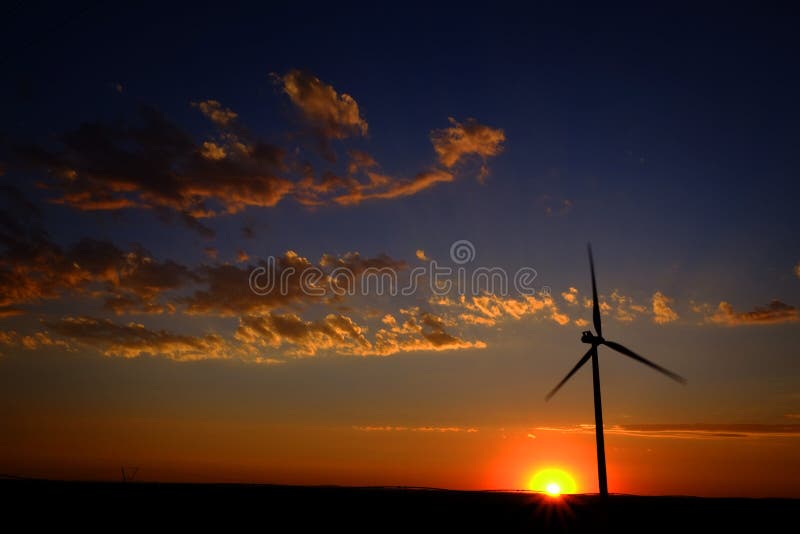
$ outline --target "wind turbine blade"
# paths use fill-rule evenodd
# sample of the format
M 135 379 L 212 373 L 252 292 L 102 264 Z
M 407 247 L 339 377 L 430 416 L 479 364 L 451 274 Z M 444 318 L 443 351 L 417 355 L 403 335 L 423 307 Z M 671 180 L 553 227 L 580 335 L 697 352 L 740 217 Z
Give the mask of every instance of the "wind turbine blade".
M 590 348 L 588 352 L 581 358 L 575 366 L 559 383 L 553 390 L 549 392 L 545 398 L 546 401 L 553 397 L 558 390 L 578 371 L 580 367 L 584 365 L 591 357 L 592 352 L 594 348 Z
M 591 245 L 590 243 L 587 245 L 591 274 L 593 301 L 593 321 L 597 336 L 602 337 L 602 330 L 600 310 L 598 297 L 595 276 L 593 257 Z
M 612 341 L 605 341 L 604 344 L 610 348 L 644 364 L 658 371 L 672 379 L 682 384 L 687 382 L 685 378 L 654 363 L 639 355 L 622 345 Z

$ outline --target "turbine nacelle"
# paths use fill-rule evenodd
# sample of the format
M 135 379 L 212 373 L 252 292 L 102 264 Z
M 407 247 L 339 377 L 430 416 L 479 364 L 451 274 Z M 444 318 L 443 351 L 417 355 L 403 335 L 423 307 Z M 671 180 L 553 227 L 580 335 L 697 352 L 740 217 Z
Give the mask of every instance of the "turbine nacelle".
M 590 331 L 583 331 L 581 338 L 581 342 L 595 346 L 603 344 L 605 341 L 602 336 L 596 336 Z

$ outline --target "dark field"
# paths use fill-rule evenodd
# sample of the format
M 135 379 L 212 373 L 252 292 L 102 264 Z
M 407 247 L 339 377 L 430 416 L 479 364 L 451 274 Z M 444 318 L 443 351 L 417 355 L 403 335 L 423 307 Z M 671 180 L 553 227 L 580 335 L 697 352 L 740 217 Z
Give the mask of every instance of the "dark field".
M 797 525 L 800 501 L 788 499 L 720 499 L 681 497 L 646 497 L 613 495 L 604 507 L 596 496 L 578 495 L 555 498 L 519 492 L 478 492 L 404 488 L 305 487 L 267 485 L 62 482 L 31 480 L 0 480 L 5 517 L 20 520 L 25 530 L 36 526 L 124 528 L 196 527 L 229 528 L 248 527 L 281 532 L 336 529 L 345 532 L 413 531 L 561 532 L 696 531 L 700 529 L 761 532 L 769 527 L 793 532 Z

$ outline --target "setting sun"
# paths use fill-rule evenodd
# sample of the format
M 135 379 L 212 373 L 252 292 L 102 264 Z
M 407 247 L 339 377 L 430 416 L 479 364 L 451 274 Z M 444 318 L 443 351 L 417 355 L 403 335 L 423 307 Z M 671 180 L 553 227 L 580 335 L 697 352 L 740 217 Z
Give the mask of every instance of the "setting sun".
M 562 494 L 569 494 L 577 492 L 577 485 L 574 479 L 565 470 L 554 468 L 548 468 L 539 471 L 534 475 L 529 484 L 529 489 L 533 491 L 542 492 L 552 496 L 558 496 Z
M 556 483 L 551 483 L 547 485 L 546 489 L 547 493 L 553 496 L 557 496 L 561 494 L 561 490 L 560 486 Z

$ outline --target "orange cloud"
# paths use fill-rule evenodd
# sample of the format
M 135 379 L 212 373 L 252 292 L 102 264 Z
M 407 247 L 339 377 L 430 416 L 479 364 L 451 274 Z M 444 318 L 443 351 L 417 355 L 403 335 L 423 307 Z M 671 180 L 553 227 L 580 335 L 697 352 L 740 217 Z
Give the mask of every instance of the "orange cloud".
M 448 322 L 441 317 L 429 312 L 422 312 L 416 307 L 399 310 L 404 319 L 400 322 L 392 315 L 384 316 L 383 322 L 388 328 L 381 328 L 376 332 L 372 352 L 377 355 L 389 355 L 401 352 L 430 351 L 438 351 L 481 348 L 485 348 L 486 344 L 481 341 L 466 341 L 445 331 Z
M 10 347 L 18 347 L 29 350 L 34 350 L 43 347 L 52 347 L 56 346 L 64 348 L 68 350 L 73 350 L 66 341 L 58 339 L 53 339 L 48 332 L 36 332 L 29 335 L 21 335 L 12 330 L 10 331 L 0 331 L 0 345 Z
M 7 317 L 23 313 L 22 305 L 69 295 L 80 295 L 104 299 L 104 308 L 118 315 L 174 313 L 180 307 L 184 313 L 229 316 L 254 314 L 285 306 L 312 303 L 332 303 L 344 295 L 366 270 L 390 269 L 393 273 L 406 268 L 406 263 L 381 254 L 370 258 L 353 251 L 340 256 L 325 254 L 316 265 L 290 250 L 277 260 L 273 281 L 284 279 L 284 287 L 275 282 L 267 293 L 257 294 L 250 289 L 250 276 L 254 268 L 260 266 L 266 269 L 266 262 L 254 266 L 219 264 L 190 268 L 170 260 L 157 260 L 139 246 L 125 251 L 108 242 L 84 239 L 65 249 L 52 242 L 42 227 L 38 210 L 14 189 L 0 187 L 0 197 L 6 216 L 0 217 L 0 316 Z M 309 294 L 301 284 L 301 277 L 306 269 L 320 269 L 323 295 Z M 334 269 L 345 269 L 353 276 L 332 280 L 328 274 Z M 238 251 L 236 260 L 242 264 L 250 259 L 245 251 Z M 217 249 L 208 247 L 203 252 L 212 259 L 218 255 Z M 282 277 L 289 268 L 295 270 L 291 276 Z M 179 292 L 191 288 L 192 292 Z
M 568 291 L 560 293 L 562 297 L 569 305 L 576 305 L 578 302 L 578 292 L 577 288 L 569 287 Z
M 285 169 L 283 149 L 255 140 L 244 141 L 228 135 L 225 144 L 207 141 L 198 146 L 189 134 L 153 108 L 142 107 L 135 123 L 85 123 L 77 130 L 61 135 L 62 149 L 54 152 L 35 146 L 21 147 L 16 151 L 17 165 L 45 169 L 48 175 L 45 187 L 61 195 L 51 200 L 81 210 L 114 210 L 131 207 L 165 209 L 174 211 L 191 227 L 209 233 L 200 223 L 198 219 L 239 212 L 249 206 L 272 207 L 292 191 L 293 182 L 278 175 Z M 231 120 L 229 111 L 198 104 L 199 109 L 208 111 L 217 125 Z
M 716 439 L 739 438 L 776 437 L 789 437 L 800 438 L 800 424 L 783 425 L 779 424 L 641 424 L 639 425 L 605 425 L 604 430 L 605 434 L 621 435 L 632 437 L 684 439 Z M 539 427 L 535 430 L 569 433 L 580 433 L 595 434 L 595 424 L 582 424 L 570 426 Z
M 274 308 L 302 301 L 306 302 L 321 301 L 323 296 L 310 295 L 303 291 L 299 276 L 304 270 L 313 266 L 308 260 L 292 251 L 288 251 L 281 257 L 277 258 L 274 274 L 278 281 L 283 277 L 286 281 L 283 289 L 276 282 L 266 294 L 257 294 L 250 289 L 249 281 L 253 268 L 259 266 L 267 270 L 267 265 L 264 261 L 252 266 L 244 266 L 240 267 L 228 264 L 209 265 L 200 267 L 197 271 L 202 281 L 204 287 L 196 291 L 191 295 L 178 300 L 186 306 L 186 313 L 193 315 L 207 315 L 234 316 L 257 313 L 270 310 Z M 283 272 L 295 274 L 286 277 Z M 266 280 L 262 283 L 267 284 L 270 280 Z
M 469 324 L 477 324 L 491 326 L 504 319 L 512 319 L 516 320 L 529 316 L 537 316 L 553 321 L 562 326 L 570 322 L 569 316 L 561 312 L 552 297 L 547 295 L 512 297 L 505 297 L 493 294 L 486 294 L 479 296 L 467 297 L 463 295 L 457 300 L 446 298 L 434 298 L 429 301 L 433 305 L 457 308 L 465 310 L 459 314 L 459 318 Z
M 132 323 L 121 325 L 107 320 L 88 317 L 67 317 L 57 321 L 48 321 L 44 324 L 54 333 L 65 338 L 74 343 L 96 349 L 105 355 L 132 358 L 145 355 L 160 356 L 179 361 L 225 358 L 231 357 L 226 342 L 217 334 L 209 334 L 202 336 L 190 336 L 177 334 L 162 330 L 151 330 L 140 324 Z
M 285 344 L 293 346 L 292 350 L 286 351 L 289 356 L 312 356 L 322 350 L 332 350 L 341 354 L 358 354 L 369 352 L 371 345 L 364 336 L 363 331 L 351 318 L 342 315 L 330 314 L 320 321 L 305 321 L 295 314 L 269 314 L 257 317 L 242 317 L 235 335 L 236 340 L 263 347 L 278 348 Z
M 616 319 L 622 322 L 631 322 L 636 319 L 638 314 L 646 312 L 646 307 L 634 303 L 633 297 L 622 295 L 618 290 L 614 290 L 610 295 L 610 299 L 613 304 L 614 316 Z
M 204 100 L 206 101 L 195 102 L 191 103 L 193 107 L 197 107 L 202 113 L 205 116 L 215 124 L 221 127 L 228 127 L 239 115 L 230 109 L 223 107 L 219 101 L 213 100 Z
M 462 123 L 451 117 L 449 119 L 451 127 L 431 131 L 431 141 L 440 163 L 447 168 L 455 166 L 458 162 L 471 155 L 476 155 L 483 159 L 484 163 L 479 177 L 484 178 L 488 173 L 485 163 L 486 158 L 498 155 L 503 149 L 502 144 L 505 140 L 504 130 L 483 125 L 471 118 Z
M 365 356 L 389 356 L 404 352 L 457 350 L 461 349 L 484 348 L 485 344 L 479 341 L 465 341 L 445 331 L 445 322 L 441 317 L 414 308 L 400 311 L 406 320 L 399 322 L 389 313 L 381 320 L 386 327 L 377 330 L 372 341 L 366 337 L 367 329 L 357 324 L 349 317 L 332 313 L 322 319 L 313 321 L 304 320 L 295 314 L 269 314 L 241 318 L 235 337 L 238 341 L 257 347 L 279 349 L 284 346 L 291 347 L 284 353 L 290 356 L 312 356 L 321 351 L 328 351 L 339 354 Z
M 378 166 L 377 162 L 369 153 L 359 150 L 351 150 L 348 152 L 349 162 L 347 167 L 348 175 L 352 176 L 362 171 Z
M 737 312 L 730 303 L 724 301 L 720 302 L 715 312 L 711 315 L 705 318 L 706 322 L 727 326 L 753 325 L 774 324 L 792 322 L 797 322 L 800 318 L 798 314 L 798 310 L 794 307 L 777 300 L 773 300 L 767 307 L 755 307 L 752 311 L 742 312 Z
M 358 104 L 349 94 L 340 94 L 331 86 L 321 81 L 313 75 L 297 70 L 292 70 L 277 79 L 282 83 L 283 90 L 289 97 L 292 102 L 299 110 L 306 121 L 313 126 L 318 133 L 328 139 L 342 139 L 355 135 L 366 135 L 368 130 L 367 122 L 361 117 Z
M 369 173 L 370 183 L 353 182 L 348 184 L 348 191 L 332 198 L 333 202 L 342 205 L 354 205 L 370 199 L 392 199 L 410 196 L 432 187 L 439 183 L 453 182 L 454 177 L 451 173 L 437 169 L 418 173 L 414 178 L 405 180 L 396 179 L 375 173 Z
M 309 206 L 319 206 L 332 202 L 339 205 L 346 206 L 356 205 L 371 199 L 392 199 L 410 196 L 430 188 L 439 183 L 451 182 L 455 179 L 451 173 L 438 169 L 435 169 L 419 173 L 411 179 L 399 179 L 373 171 L 365 171 L 366 181 L 361 181 L 352 176 L 343 177 L 332 173 L 326 173 L 319 181 L 310 176 L 299 181 L 296 185 L 294 196 L 302 204 Z
M 147 251 L 139 246 L 125 252 L 107 241 L 84 239 L 65 249 L 52 242 L 42 227 L 39 212 L 13 189 L 0 190 L 0 200 L 9 204 L 8 218 L 0 218 L 0 309 L 5 316 L 22 313 L 18 305 L 58 298 L 65 294 L 87 294 L 105 298 L 105 307 L 116 313 L 136 312 L 141 313 L 162 313 L 170 306 L 158 300 L 165 292 L 183 287 L 196 279 L 194 275 L 187 267 L 172 261 L 157 261 Z
M 412 195 L 429 188 L 438 183 L 449 182 L 453 181 L 453 176 L 451 173 L 437 169 L 421 172 L 412 179 L 408 180 L 398 180 L 393 182 L 390 187 L 382 191 L 369 194 L 364 198 L 378 198 L 387 199 L 403 197 Z M 338 202 L 340 199 L 334 199 Z
M 414 351 L 436 351 L 484 348 L 485 344 L 479 341 L 467 341 L 445 331 L 445 320 L 435 315 L 415 309 L 401 310 L 406 319 L 402 322 L 383 320 L 387 327 L 379 329 L 371 341 L 366 335 L 368 330 L 347 316 L 332 313 L 319 320 L 305 320 L 294 313 L 268 313 L 257 316 L 242 316 L 232 339 L 226 339 L 216 333 L 201 335 L 187 335 L 161 330 L 154 330 L 135 322 L 120 324 L 105 319 L 84 316 L 70 317 L 42 322 L 48 331 L 22 336 L 13 331 L 0 331 L 0 345 L 33 349 L 45 346 L 58 346 L 71 350 L 83 347 L 96 350 L 104 355 L 131 358 L 146 356 L 157 356 L 179 361 L 234 358 L 257 363 L 281 363 L 287 357 L 309 357 L 324 352 L 344 355 L 367 356 L 385 356 Z
M 652 303 L 653 321 L 657 324 L 665 324 L 676 320 L 680 317 L 671 307 L 672 301 L 674 300 L 657 291 L 652 295 Z
M 224 148 L 213 142 L 206 141 L 202 143 L 200 150 L 201 156 L 205 158 L 210 160 L 217 161 L 224 159 L 226 156 L 226 152 Z
M 477 428 L 471 427 L 447 426 L 448 427 L 438 426 L 420 426 L 412 427 L 406 426 L 381 425 L 377 426 L 352 426 L 354 430 L 365 432 L 419 432 L 442 433 L 476 433 L 480 431 Z
M 612 308 L 604 299 L 603 295 L 599 295 L 598 298 L 600 300 L 599 307 L 602 314 L 606 315 L 611 312 Z M 590 309 L 593 307 L 593 299 L 587 298 L 583 298 L 583 304 L 585 308 Z
M 351 289 L 350 285 L 369 268 L 379 270 L 385 268 L 397 271 L 407 268 L 406 262 L 381 255 L 370 258 L 362 257 L 357 251 L 338 256 L 324 254 L 316 264 L 293 251 L 288 251 L 282 256 L 275 259 L 274 271 L 264 260 L 253 265 L 236 266 L 228 264 L 206 265 L 194 271 L 202 288 L 189 295 L 175 300 L 186 305 L 186 313 L 193 315 L 212 315 L 227 316 L 256 315 L 282 307 L 304 304 L 332 302 Z M 315 286 L 320 291 L 308 292 L 302 274 L 316 268 L 322 276 Z M 263 289 L 256 293 L 250 288 L 250 278 L 255 268 L 262 268 L 263 275 L 255 281 Z M 330 278 L 329 273 L 336 268 L 347 270 L 355 278 L 343 277 Z
M 308 207 L 327 205 L 353 206 L 370 199 L 395 199 L 417 194 L 438 184 L 455 181 L 454 166 L 473 155 L 483 159 L 481 177 L 487 174 L 486 159 L 500 153 L 505 136 L 502 130 L 482 125 L 470 118 L 462 124 L 451 118 L 451 127 L 433 131 L 431 137 L 439 162 L 443 167 L 424 170 L 409 178 L 397 178 L 380 170 L 374 158 L 363 150 L 349 149 L 345 174 L 328 169 L 315 170 L 302 154 L 303 146 L 293 146 L 288 150 L 256 138 L 251 131 L 238 124 L 238 113 L 211 99 L 191 103 L 218 128 L 211 138 L 199 141 L 155 108 L 142 105 L 137 116 L 130 122 L 88 122 L 59 136 L 59 143 L 54 148 L 21 144 L 15 144 L 11 163 L 16 169 L 39 170 L 45 177 L 41 185 L 55 194 L 48 201 L 83 211 L 135 209 L 154 209 L 164 221 L 178 220 L 208 238 L 215 234 L 203 219 L 238 213 L 249 207 L 272 208 L 288 196 Z M 368 127 L 355 100 L 309 74 L 294 69 L 278 79 L 284 91 L 319 138 L 327 140 L 367 134 Z M 335 162 L 335 154 L 329 153 L 329 161 Z
M 493 326 L 503 320 L 517 320 L 527 317 L 537 317 L 550 320 L 562 326 L 572 323 L 580 327 L 589 326 L 589 321 L 582 317 L 574 318 L 561 310 L 553 297 L 545 294 L 532 296 L 504 297 L 492 294 L 470 297 L 462 296 L 457 300 L 447 297 L 431 297 L 429 303 L 436 306 L 460 309 L 455 316 L 465 324 L 485 326 Z M 611 294 L 608 302 L 601 299 L 600 308 L 602 313 L 623 322 L 631 322 L 641 316 L 650 314 L 648 307 L 636 303 L 632 297 L 624 295 L 615 289 Z M 661 324 L 675 320 L 679 317 L 670 306 L 672 300 L 656 291 L 653 320 Z M 568 306 L 582 306 L 591 310 L 593 300 L 586 298 L 581 299 L 578 290 L 572 286 L 559 295 Z

